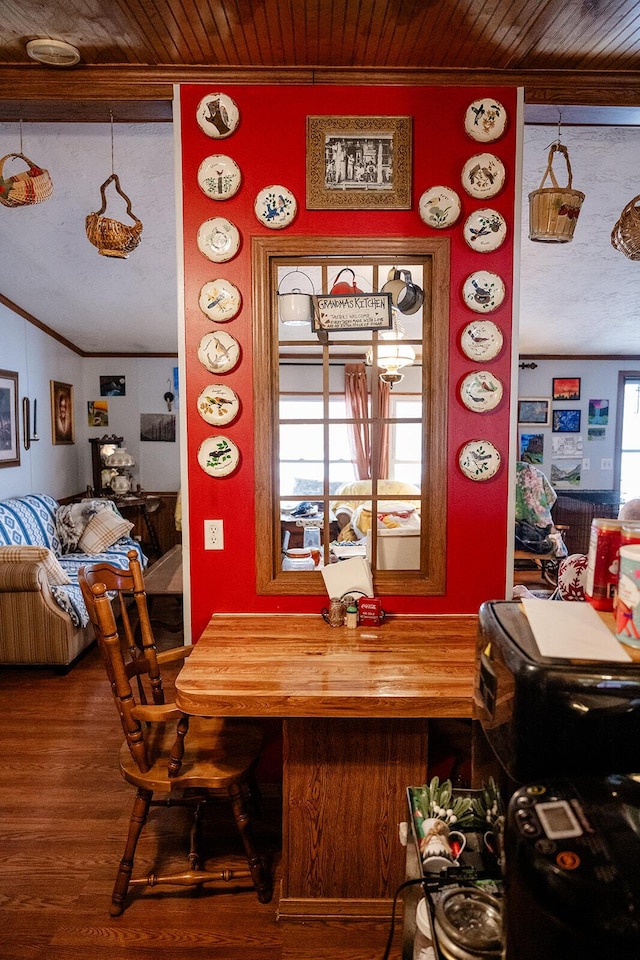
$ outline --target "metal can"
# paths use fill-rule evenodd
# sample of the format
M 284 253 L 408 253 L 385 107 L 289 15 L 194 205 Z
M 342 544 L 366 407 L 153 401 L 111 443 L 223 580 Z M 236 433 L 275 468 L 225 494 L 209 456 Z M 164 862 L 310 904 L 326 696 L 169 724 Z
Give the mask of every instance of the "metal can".
M 594 518 L 591 525 L 585 592 L 586 600 L 598 610 L 612 611 L 617 584 L 619 564 L 619 550 L 621 535 L 622 521 L 606 518 Z
M 632 544 L 640 543 L 640 521 L 622 521 L 620 542 L 620 546 Z

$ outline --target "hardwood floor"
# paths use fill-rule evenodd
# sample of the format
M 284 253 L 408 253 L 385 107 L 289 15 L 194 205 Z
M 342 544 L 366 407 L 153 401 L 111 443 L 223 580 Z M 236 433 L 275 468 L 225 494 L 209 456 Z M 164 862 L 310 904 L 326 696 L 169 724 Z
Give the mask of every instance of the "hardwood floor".
M 95 644 L 64 677 L 49 669 L 0 668 L 2 778 L 0 782 L 0 902 L 2 918 L 1 960 L 280 960 L 382 960 L 389 929 L 388 922 L 297 922 L 276 920 L 279 881 L 280 815 L 278 791 L 265 789 L 264 819 L 259 825 L 257 840 L 272 850 L 277 889 L 271 904 L 261 905 L 252 890 L 156 888 L 138 888 L 130 892 L 127 909 L 119 919 L 108 916 L 111 890 L 123 849 L 134 790 L 122 780 L 117 765 L 117 750 L 123 735 Z M 154 809 L 140 841 L 135 872 L 154 866 L 159 840 L 185 863 L 189 845 L 185 811 Z M 235 830 L 225 813 L 221 830 L 207 829 L 212 855 L 237 849 Z M 397 924 L 390 960 L 401 960 L 401 923 Z M 166 634 L 169 645 L 176 642 L 175 635 Z

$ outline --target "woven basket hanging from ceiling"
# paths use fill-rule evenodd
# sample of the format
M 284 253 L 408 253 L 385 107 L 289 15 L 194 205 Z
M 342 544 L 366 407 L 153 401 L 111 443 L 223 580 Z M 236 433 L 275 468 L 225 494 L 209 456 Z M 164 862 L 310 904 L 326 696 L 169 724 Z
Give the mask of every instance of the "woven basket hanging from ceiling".
M 548 157 L 548 163 L 539 188 L 529 194 L 529 210 L 530 216 L 529 239 L 534 241 L 545 242 L 566 243 L 572 240 L 576 224 L 585 194 L 572 188 L 572 172 L 567 148 L 558 142 L 551 146 Z M 555 153 L 561 153 L 564 157 L 567 166 L 568 182 L 566 187 L 560 187 L 553 170 L 553 159 Z M 543 187 L 548 176 L 553 186 Z
M 133 214 L 130 199 L 121 188 L 118 176 L 114 172 L 100 187 L 102 202 L 101 208 L 96 212 L 89 214 L 86 218 L 86 233 L 89 240 L 98 250 L 101 255 L 116 258 L 126 258 L 140 243 L 143 226 L 142 222 Z M 107 203 L 105 189 L 112 181 L 115 185 L 115 189 L 126 202 L 128 215 L 134 221 L 133 225 L 128 225 L 102 215 L 106 212 Z
M 0 204 L 7 207 L 16 207 L 36 204 L 49 199 L 53 192 L 53 183 L 47 170 L 40 167 L 34 163 L 22 153 L 9 153 L 0 160 Z M 4 173 L 5 163 L 11 159 L 20 159 L 27 164 L 28 170 L 5 178 Z
M 630 259 L 636 261 L 640 260 L 640 211 L 639 207 L 640 201 L 640 194 L 631 200 L 624 208 L 611 233 L 611 242 L 613 247 Z

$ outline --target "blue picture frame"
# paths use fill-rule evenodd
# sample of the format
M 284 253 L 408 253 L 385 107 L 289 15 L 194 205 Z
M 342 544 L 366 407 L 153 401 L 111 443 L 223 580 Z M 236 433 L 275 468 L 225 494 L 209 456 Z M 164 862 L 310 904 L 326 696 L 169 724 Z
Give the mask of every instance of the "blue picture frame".
M 581 428 L 581 411 L 577 409 L 570 409 L 568 410 L 553 410 L 552 419 L 552 432 L 565 433 L 579 433 Z

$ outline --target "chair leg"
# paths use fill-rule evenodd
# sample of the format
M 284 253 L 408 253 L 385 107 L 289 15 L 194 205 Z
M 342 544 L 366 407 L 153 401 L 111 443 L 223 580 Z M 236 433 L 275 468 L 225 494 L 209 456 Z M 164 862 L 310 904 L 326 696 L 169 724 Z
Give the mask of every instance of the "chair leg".
M 233 813 L 245 850 L 248 865 L 259 902 L 264 903 L 270 902 L 273 893 L 272 881 L 265 868 L 254 845 L 251 828 L 251 823 L 246 808 L 241 788 L 237 783 L 229 787 L 229 792 Z
M 128 889 L 133 869 L 134 858 L 138 840 L 147 818 L 153 795 L 152 791 L 139 788 L 136 794 L 130 819 L 129 830 L 124 853 L 120 864 L 113 891 L 110 909 L 110 915 L 114 917 L 119 916 L 123 913 Z

